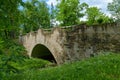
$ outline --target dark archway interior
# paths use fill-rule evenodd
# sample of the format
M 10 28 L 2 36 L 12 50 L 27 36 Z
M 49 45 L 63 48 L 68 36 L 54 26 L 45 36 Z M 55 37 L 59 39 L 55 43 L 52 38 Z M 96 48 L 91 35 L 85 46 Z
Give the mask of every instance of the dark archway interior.
M 57 63 L 56 62 L 56 61 L 54 57 L 48 48 L 41 44 L 39 44 L 35 46 L 32 51 L 32 57 L 36 58 L 40 58 L 46 60 L 53 62 Z

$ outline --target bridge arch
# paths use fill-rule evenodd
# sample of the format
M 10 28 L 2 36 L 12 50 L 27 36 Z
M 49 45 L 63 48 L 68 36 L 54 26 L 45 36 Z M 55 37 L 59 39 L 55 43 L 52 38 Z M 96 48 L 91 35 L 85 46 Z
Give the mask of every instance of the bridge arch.
M 52 53 L 45 45 L 41 44 L 36 44 L 33 48 L 32 50 L 31 57 L 38 58 L 39 58 L 50 61 L 51 62 L 55 62 L 56 64 L 56 61 L 53 54 Z
M 51 31 L 45 31 L 41 29 L 39 29 L 39 30 L 35 32 L 31 32 L 23 36 L 22 37 L 22 41 L 23 39 L 22 43 L 26 49 L 27 53 L 28 56 L 30 57 L 34 57 L 46 59 L 46 56 L 48 59 L 47 60 L 51 59 L 52 60 L 54 59 L 55 60 L 57 64 L 63 64 L 61 63 L 65 62 L 66 57 L 68 57 L 67 54 L 65 54 L 64 46 L 63 45 L 64 41 L 66 41 L 66 38 L 64 37 L 65 33 L 60 29 L 58 28 L 56 28 Z M 50 58 L 49 59 L 46 55 L 50 55 L 48 56 L 50 57 L 51 54 L 52 58 Z M 42 51 L 41 47 L 44 49 L 46 50 Z M 49 53 L 49 54 L 45 54 L 45 53 Z

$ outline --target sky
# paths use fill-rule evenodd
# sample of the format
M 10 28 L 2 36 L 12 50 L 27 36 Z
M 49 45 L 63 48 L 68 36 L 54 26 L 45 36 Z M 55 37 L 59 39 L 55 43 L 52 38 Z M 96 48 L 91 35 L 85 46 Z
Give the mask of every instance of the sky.
M 90 6 L 95 6 L 101 9 L 102 13 L 103 12 L 109 16 L 110 16 L 109 10 L 108 12 L 107 9 L 107 4 L 112 2 L 112 0 L 80 0 L 81 3 L 85 2 Z M 56 0 L 46 0 L 47 4 L 50 5 L 51 5 L 52 2 L 54 6 L 55 4 L 56 6 L 57 2 Z

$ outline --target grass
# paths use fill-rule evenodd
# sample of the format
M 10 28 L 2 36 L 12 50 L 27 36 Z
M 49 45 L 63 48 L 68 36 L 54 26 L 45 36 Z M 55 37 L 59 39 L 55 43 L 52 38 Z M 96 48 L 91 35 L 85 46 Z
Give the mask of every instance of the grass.
M 34 62 L 34 60 L 29 62 L 29 59 L 28 61 L 26 65 L 26 66 L 25 70 L 21 73 L 13 74 L 9 75 L 6 80 L 120 80 L 120 54 L 108 54 L 106 55 L 102 55 L 95 57 L 87 59 L 84 60 L 71 63 L 65 63 L 65 64 L 54 67 L 42 68 L 43 69 L 34 66 L 31 68 L 29 68 L 29 64 Z M 40 63 L 35 62 L 36 63 L 38 64 Z M 27 68 L 28 67 L 28 68 L 27 70 Z
M 21 71 L 27 70 L 36 69 L 40 69 L 46 67 L 44 66 L 50 63 L 50 62 L 45 60 L 34 58 L 30 58 L 32 59 L 23 59 L 25 60 L 19 63 L 16 63 L 14 62 L 10 64 L 19 70 L 23 70 Z

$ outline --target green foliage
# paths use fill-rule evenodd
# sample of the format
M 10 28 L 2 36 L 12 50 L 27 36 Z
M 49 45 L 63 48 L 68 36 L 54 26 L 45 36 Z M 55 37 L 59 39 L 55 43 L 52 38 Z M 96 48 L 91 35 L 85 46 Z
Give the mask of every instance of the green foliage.
M 61 0 L 59 4 L 57 6 L 57 20 L 59 20 L 63 26 L 64 26 L 68 25 L 66 26 L 78 24 L 80 16 L 81 17 L 83 17 L 83 14 L 80 13 L 80 9 L 81 9 L 79 2 L 79 0 Z
M 15 40 L 18 36 L 20 28 L 26 33 L 31 31 L 32 30 L 34 31 L 40 28 L 49 28 L 50 26 L 50 15 L 49 10 L 45 1 L 43 0 L 28 0 L 24 4 L 23 0 L 0 0 L 0 80 L 59 80 L 82 80 L 84 79 L 89 80 L 93 79 L 94 80 L 100 79 L 101 80 L 106 79 L 104 80 L 109 80 L 113 79 L 116 80 L 120 79 L 120 68 L 119 70 L 120 64 L 120 55 L 114 54 L 106 55 L 93 58 L 70 64 L 70 63 L 59 66 L 54 68 L 50 68 L 42 69 L 46 67 L 46 65 L 51 64 L 52 63 L 39 59 L 30 59 L 23 53 L 26 53 L 25 48 L 21 45 Z M 86 14 L 87 12 L 88 19 L 88 23 L 90 24 L 94 24 L 98 23 L 100 24 L 113 21 L 113 19 L 111 19 L 102 13 L 101 14 L 100 10 L 95 7 L 88 8 L 88 5 L 85 3 L 81 4 L 80 5 L 79 0 L 61 0 L 59 4 L 56 6 L 58 14 L 54 14 L 54 11 L 52 11 L 53 15 L 51 15 L 51 19 L 54 19 L 55 16 L 57 16 L 57 20 L 59 20 L 64 26 L 69 25 L 75 25 L 79 23 L 79 18 L 84 16 L 85 14 L 84 13 L 80 13 L 81 11 L 87 9 Z M 120 19 L 120 11 L 119 0 L 112 0 L 115 2 L 110 3 L 108 6 L 109 10 L 114 12 L 116 18 Z M 20 10 L 21 5 L 24 8 Z
M 120 78 L 120 68 L 119 70 L 120 64 L 120 54 L 116 54 L 107 53 L 100 55 L 92 58 L 76 62 L 72 63 L 68 63 L 61 65 L 57 67 L 48 68 L 44 69 L 37 69 L 25 70 L 24 73 L 20 74 L 12 74 L 7 78 L 10 80 L 14 79 L 15 80 L 119 80 Z
M 108 9 L 117 20 L 120 20 L 120 0 L 113 0 L 112 2 L 108 4 Z
M 114 22 L 113 18 L 111 18 L 107 16 L 105 14 L 101 15 L 97 20 L 97 23 L 100 24 L 109 23 L 113 23 Z
M 50 18 L 49 9 L 47 7 L 47 3 L 46 5 L 45 1 L 32 0 L 33 1 L 27 1 L 25 4 L 24 8 L 22 12 L 24 17 L 23 24 L 22 22 L 23 26 L 24 32 L 36 31 L 37 30 L 40 28 L 49 28 L 50 26 Z
M 45 28 L 49 28 L 50 26 L 50 15 L 49 10 L 45 1 L 43 0 L 42 1 L 36 0 L 30 0 L 32 1 L 27 0 L 27 2 L 25 2 L 22 0 L 3 0 L 5 1 L 0 1 L 0 19 L 1 17 L 0 22 L 0 33 L 1 31 L 0 36 L 1 36 L 7 39 L 9 38 L 13 38 L 12 39 L 17 37 L 19 33 L 20 28 L 23 28 L 24 32 L 29 32 L 33 30 L 34 31 L 40 28 L 40 27 Z
M 11 62 L 15 62 L 16 63 L 17 62 L 18 63 L 22 62 L 25 57 L 25 56 L 22 55 L 22 52 L 24 55 L 25 51 L 25 50 L 22 46 L 15 42 L 12 41 L 14 40 L 10 40 L 2 39 L 1 37 L 0 42 L 0 79 L 2 79 L 9 75 L 13 73 L 19 72 L 19 70 L 13 66 L 12 67 Z
M 3 54 L 2 48 L 3 50 L 3 46 L 4 40 L 3 42 L 2 38 L 0 38 L 0 54 Z
M 33 58 L 35 59 L 31 58 L 31 59 L 23 57 L 20 57 L 20 54 L 19 56 L 15 54 L 10 55 L 9 56 L 7 55 L 1 55 L 0 58 L 0 65 L 1 63 L 0 68 L 0 79 L 5 80 L 10 80 L 7 78 L 11 75 L 16 73 L 17 74 L 22 74 L 24 71 L 29 70 L 33 70 L 45 68 L 45 65 L 51 63 L 49 62 L 41 59 L 37 59 Z
M 98 24 L 107 23 L 112 23 L 113 22 L 111 18 L 110 18 L 100 11 L 101 10 L 96 7 L 89 7 L 91 8 L 87 8 L 86 12 L 88 21 L 87 20 L 88 25 Z
M 92 7 L 88 8 L 86 12 L 87 14 L 88 20 L 88 24 L 92 24 L 95 23 L 96 19 L 98 19 L 98 15 L 101 15 L 100 10 L 96 7 Z
M 0 35 L 1 37 L 10 38 L 15 38 L 18 32 L 19 28 L 18 26 L 21 24 L 19 23 L 20 21 L 20 17 L 19 19 L 20 15 L 20 11 L 18 9 L 19 4 L 23 3 L 22 2 L 22 0 L 4 0 L 0 1 Z
M 10 80 L 7 78 L 11 75 L 16 73 L 19 74 L 25 71 L 25 70 L 38 69 L 44 68 L 46 64 L 50 63 L 50 62 L 39 59 L 29 59 L 25 54 L 26 52 L 24 47 L 16 42 L 15 40 L 6 39 L 0 38 L 0 80 Z
M 28 70 L 33 70 L 45 68 L 45 65 L 49 64 L 50 62 L 45 60 L 34 58 L 29 58 L 31 59 L 25 58 L 24 57 L 24 62 L 18 63 L 11 62 L 13 63 L 10 64 L 19 70 L 23 72 L 23 71 Z

